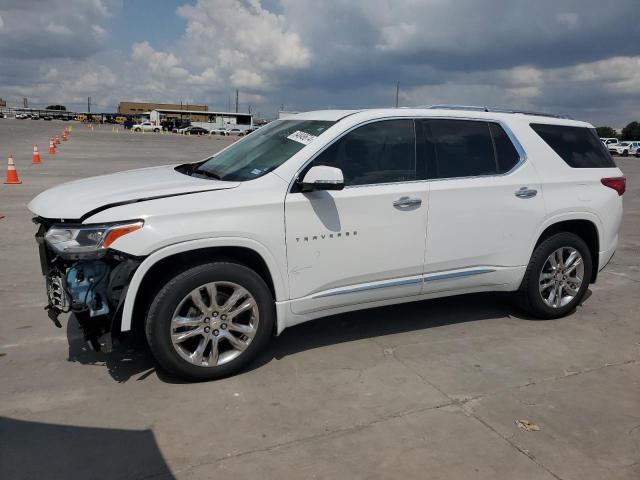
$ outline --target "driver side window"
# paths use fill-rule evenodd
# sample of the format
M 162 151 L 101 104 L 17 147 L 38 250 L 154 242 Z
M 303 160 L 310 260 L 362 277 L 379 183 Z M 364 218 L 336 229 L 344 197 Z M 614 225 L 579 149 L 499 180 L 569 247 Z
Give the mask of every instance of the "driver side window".
M 344 175 L 345 186 L 376 184 L 416 180 L 416 156 L 414 123 L 412 119 L 386 120 L 367 124 L 350 132 L 330 146 L 313 161 L 312 166 L 324 165 L 340 168 Z

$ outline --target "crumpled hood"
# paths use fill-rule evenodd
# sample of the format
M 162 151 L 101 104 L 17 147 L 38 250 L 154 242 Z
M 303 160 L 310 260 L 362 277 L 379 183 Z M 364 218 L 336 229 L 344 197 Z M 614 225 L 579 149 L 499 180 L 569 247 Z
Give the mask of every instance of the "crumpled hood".
M 28 205 L 31 212 L 40 217 L 55 219 L 80 219 L 89 212 L 108 205 L 120 204 L 158 197 L 163 197 L 182 194 L 233 188 L 238 186 L 240 182 L 231 182 L 191 177 L 175 171 L 175 165 L 125 171 L 68 182 L 44 191 L 33 199 Z

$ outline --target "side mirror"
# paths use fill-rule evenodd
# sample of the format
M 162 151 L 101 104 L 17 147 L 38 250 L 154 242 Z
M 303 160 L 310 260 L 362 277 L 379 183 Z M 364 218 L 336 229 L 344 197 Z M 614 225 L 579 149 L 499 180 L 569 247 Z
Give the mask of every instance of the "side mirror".
M 344 187 L 344 180 L 342 171 L 338 168 L 327 166 L 314 166 L 307 172 L 302 181 L 298 181 L 303 192 L 326 190 L 342 190 Z

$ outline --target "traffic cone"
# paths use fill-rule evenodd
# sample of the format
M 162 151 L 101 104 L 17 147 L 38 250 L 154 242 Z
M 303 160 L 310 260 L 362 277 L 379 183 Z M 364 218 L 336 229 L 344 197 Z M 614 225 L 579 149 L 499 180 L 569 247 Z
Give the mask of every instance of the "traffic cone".
M 55 144 L 58 145 L 60 144 L 60 140 L 58 135 L 56 135 L 55 138 Z
M 8 165 L 6 177 L 5 184 L 20 184 L 22 183 L 18 176 L 15 166 L 14 160 L 12 155 L 10 154 L 8 158 Z
M 53 155 L 54 154 L 56 153 L 55 142 L 54 138 L 52 137 L 50 138 L 49 149 L 49 154 Z
M 40 164 L 42 163 L 41 160 L 39 153 L 38 146 L 37 144 L 34 144 L 32 160 L 32 164 Z
M 65 129 L 62 133 L 62 141 L 67 141 L 67 134 Z

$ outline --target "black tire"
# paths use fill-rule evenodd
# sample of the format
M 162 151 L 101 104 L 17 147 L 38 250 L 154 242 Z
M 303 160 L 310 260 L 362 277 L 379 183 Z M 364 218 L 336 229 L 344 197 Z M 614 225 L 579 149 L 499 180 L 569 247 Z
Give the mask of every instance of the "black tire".
M 219 261 L 190 268 L 170 279 L 159 291 L 152 302 L 147 316 L 145 328 L 147 340 L 151 351 L 156 360 L 165 370 L 186 380 L 201 381 L 222 378 L 235 374 L 252 361 L 255 357 L 267 344 L 271 336 L 275 319 L 275 304 L 269 288 L 258 274 L 246 266 L 224 261 Z M 173 313 L 185 296 L 202 285 L 212 282 L 226 282 L 234 283 L 246 289 L 256 301 L 259 317 L 257 332 L 248 347 L 236 358 L 224 364 L 215 366 L 197 366 L 184 359 L 176 352 L 170 337 L 170 326 Z
M 627 150 L 624 150 L 622 156 L 624 157 L 628 157 L 629 153 Z
M 593 267 L 591 253 L 586 243 L 577 235 L 567 232 L 562 232 L 549 237 L 537 246 L 532 255 L 519 291 L 520 303 L 523 308 L 535 318 L 546 319 L 560 318 L 572 312 L 581 302 L 589 286 Z M 553 252 L 562 247 L 571 247 L 577 250 L 582 257 L 584 268 L 584 277 L 578 292 L 572 300 L 564 306 L 556 307 L 551 307 L 544 302 L 539 291 L 539 279 L 546 261 Z

